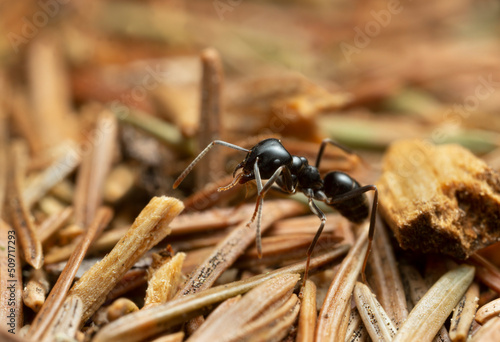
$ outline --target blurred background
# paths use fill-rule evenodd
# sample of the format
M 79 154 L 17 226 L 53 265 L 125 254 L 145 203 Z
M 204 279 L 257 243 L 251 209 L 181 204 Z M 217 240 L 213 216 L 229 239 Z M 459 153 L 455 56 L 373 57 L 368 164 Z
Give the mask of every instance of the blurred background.
M 172 180 L 213 136 L 248 148 L 264 137 L 282 137 L 291 152 L 314 158 L 319 140 L 329 137 L 355 149 L 377 170 L 382 151 L 394 140 L 413 137 L 433 143 L 459 142 L 497 166 L 500 123 L 499 2 L 486 0 L 478 1 L 466 0 L 427 2 L 404 0 L 374 1 L 333 1 L 317 0 L 271 1 L 223 0 L 206 1 L 37 0 L 39 1 L 0 1 L 0 60 L 2 93 L 10 136 L 25 138 L 31 156 L 40 161 L 69 139 L 85 144 L 98 114 L 104 109 L 113 112 L 121 123 L 119 133 L 122 155 L 114 157 L 116 161 L 126 157 L 139 162 L 139 181 L 148 194 L 171 193 Z M 209 47 L 222 66 L 223 82 L 220 88 L 220 107 L 216 118 L 200 119 L 202 66 L 200 56 Z M 214 180 L 230 173 L 239 161 L 237 157 L 208 178 Z M 360 175 L 362 183 L 375 182 L 378 172 Z M 207 121 L 216 120 L 216 128 L 207 128 Z M 335 164 L 338 169 L 349 169 L 349 165 Z M 184 187 L 184 195 L 193 191 Z

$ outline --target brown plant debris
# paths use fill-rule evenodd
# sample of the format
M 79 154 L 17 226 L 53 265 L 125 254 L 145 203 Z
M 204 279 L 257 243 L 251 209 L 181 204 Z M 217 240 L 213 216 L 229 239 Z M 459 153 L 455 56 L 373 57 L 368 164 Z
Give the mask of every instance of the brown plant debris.
M 366 224 L 364 224 L 362 233 L 343 261 L 332 282 L 329 289 L 320 311 L 316 329 L 316 341 L 334 341 L 337 339 L 343 340 L 345 337 L 349 320 L 351 308 L 351 298 L 354 287 L 362 267 L 364 256 L 368 247 L 368 242 L 367 237 L 368 233 Z
M 159 333 L 199 315 L 205 312 L 213 305 L 228 299 L 245 293 L 264 282 L 277 276 L 290 273 L 303 274 L 305 270 L 305 261 L 299 263 L 242 280 L 219 286 L 181 297 L 160 305 L 128 315 L 106 326 L 96 335 L 94 342 L 109 341 L 139 341 Z M 311 274 L 320 269 L 331 266 L 338 261 L 338 257 L 345 256 L 350 246 L 342 245 L 332 251 L 311 259 L 310 270 Z
M 248 335 L 252 329 L 246 325 L 253 321 L 256 322 L 266 317 L 266 312 L 275 310 L 282 306 L 287 305 L 287 300 L 292 299 L 291 306 L 295 307 L 297 303 L 297 297 L 291 293 L 300 276 L 296 274 L 284 274 L 267 281 L 249 292 L 229 308 L 222 314 L 218 315 L 217 319 L 213 320 L 209 317 L 205 322 L 188 340 L 189 342 L 200 341 L 241 341 L 243 336 L 250 340 Z M 295 315 L 299 312 L 296 309 Z
M 466 292 L 473 280 L 474 274 L 474 267 L 467 265 L 462 265 L 450 271 L 449 271 L 439 279 L 419 301 L 413 309 L 393 340 L 394 342 L 405 341 L 427 341 L 432 339 L 440 329 L 454 308 Z
M 296 340 L 298 342 L 314 342 L 314 334 L 316 323 L 317 318 L 316 299 L 316 286 L 311 280 L 307 280 L 305 284 L 301 293 L 302 299 L 299 319 L 298 330 Z
M 384 158 L 384 172 L 378 183 L 380 194 L 380 209 L 381 213 L 393 231 L 401 247 L 426 252 L 445 253 L 461 259 L 465 259 L 479 249 L 487 246 L 500 239 L 498 223 L 500 208 L 500 175 L 467 150 L 457 145 L 436 146 L 420 141 L 401 141 L 392 145 Z
M 471 326 L 474 321 L 476 313 L 479 294 L 479 286 L 477 283 L 473 282 L 463 297 L 453 311 L 453 315 L 451 320 L 449 333 L 450 337 L 453 342 L 464 342 L 467 340 Z
M 80 297 L 84 303 L 83 310 L 82 322 L 84 322 L 100 307 L 105 300 L 107 295 L 120 279 L 135 263 L 143 254 L 149 250 L 170 233 L 169 223 L 184 209 L 182 203 L 176 199 L 162 196 L 164 197 L 154 197 L 137 218 L 127 233 L 117 244 L 108 255 L 84 274 L 80 281 L 76 282 L 70 291 L 69 295 Z

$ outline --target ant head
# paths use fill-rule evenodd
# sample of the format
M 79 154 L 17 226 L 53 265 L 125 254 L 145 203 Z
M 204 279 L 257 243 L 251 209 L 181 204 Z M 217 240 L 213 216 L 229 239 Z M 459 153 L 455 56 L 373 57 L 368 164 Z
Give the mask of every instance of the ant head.
M 235 175 L 237 170 L 242 169 L 242 174 L 238 183 L 243 184 L 254 179 L 255 179 L 254 169 L 254 165 L 258 157 L 258 165 L 260 174 L 262 179 L 269 179 L 280 166 L 284 165 L 290 167 L 292 164 L 292 157 L 288 151 L 286 150 L 278 139 L 270 138 L 260 142 L 252 148 L 243 161 L 236 168 L 233 174 L 233 177 Z

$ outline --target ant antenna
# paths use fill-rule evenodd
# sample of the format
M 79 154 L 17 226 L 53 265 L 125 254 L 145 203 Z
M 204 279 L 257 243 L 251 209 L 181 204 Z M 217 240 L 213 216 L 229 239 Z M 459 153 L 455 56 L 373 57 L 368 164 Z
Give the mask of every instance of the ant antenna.
M 249 153 L 251 151 L 249 150 L 241 147 L 230 143 L 219 140 L 214 140 L 196 157 L 182 173 L 173 184 L 173 189 L 177 188 L 179 185 L 184 179 L 191 171 L 194 167 L 208 152 L 212 147 L 216 145 L 220 145 Z

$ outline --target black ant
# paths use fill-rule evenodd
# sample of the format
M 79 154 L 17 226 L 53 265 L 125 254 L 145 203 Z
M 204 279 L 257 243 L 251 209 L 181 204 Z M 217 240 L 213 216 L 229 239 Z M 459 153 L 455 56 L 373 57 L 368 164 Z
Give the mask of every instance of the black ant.
M 358 182 L 347 174 L 339 171 L 328 172 L 322 180 L 318 169 L 326 145 L 331 144 L 349 154 L 355 153 L 330 139 L 323 140 L 314 166 L 309 165 L 306 157 L 293 156 L 287 151 L 278 139 L 270 138 L 261 141 L 249 150 L 230 143 L 218 140 L 214 140 L 199 154 L 176 180 L 173 186 L 174 190 L 193 168 L 198 161 L 215 145 L 221 145 L 248 153 L 245 158 L 233 171 L 233 181 L 228 186 L 219 188 L 218 191 L 223 191 L 231 188 L 237 184 L 243 184 L 255 179 L 257 186 L 257 196 L 256 207 L 248 226 L 257 218 L 256 242 L 259 258 L 262 254 L 260 227 L 262 209 L 264 196 L 275 182 L 281 191 L 290 194 L 300 191 L 307 197 L 310 210 L 322 221 L 307 252 L 307 258 L 304 281 L 307 277 L 311 255 L 326 222 L 326 216 L 314 201 L 321 201 L 333 207 L 351 222 L 360 223 L 369 216 L 369 203 L 365 192 L 374 191 L 374 196 L 371 211 L 368 239 L 368 246 L 363 265 L 362 274 L 363 280 L 366 284 L 365 270 L 374 234 L 378 197 L 378 191 L 375 185 L 360 186 Z M 266 184 L 262 186 L 262 179 L 269 179 Z M 236 174 L 239 169 L 243 169 L 240 173 Z

